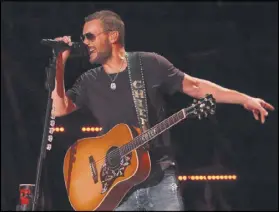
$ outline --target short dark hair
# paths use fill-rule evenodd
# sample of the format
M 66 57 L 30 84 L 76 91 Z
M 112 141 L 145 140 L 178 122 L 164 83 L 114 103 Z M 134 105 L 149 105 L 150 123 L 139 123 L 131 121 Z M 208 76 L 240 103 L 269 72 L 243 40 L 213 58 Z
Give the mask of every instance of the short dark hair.
M 95 20 L 99 20 L 102 22 L 104 29 L 104 31 L 118 31 L 119 33 L 119 39 L 118 41 L 123 47 L 125 43 L 124 36 L 125 38 L 125 28 L 124 23 L 120 17 L 119 15 L 114 12 L 107 10 L 101 10 L 103 11 L 98 11 L 94 13 L 89 15 L 85 18 L 85 22 L 87 22 L 97 19 Z

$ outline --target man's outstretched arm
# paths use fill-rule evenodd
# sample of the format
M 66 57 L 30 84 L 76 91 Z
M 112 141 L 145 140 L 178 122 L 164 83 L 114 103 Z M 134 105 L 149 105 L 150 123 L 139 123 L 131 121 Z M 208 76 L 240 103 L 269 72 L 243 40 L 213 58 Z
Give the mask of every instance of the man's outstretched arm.
M 197 78 L 185 74 L 183 81 L 183 92 L 188 95 L 194 98 L 201 98 L 208 94 L 212 94 L 218 104 L 219 103 L 238 104 L 243 106 L 246 109 L 252 112 L 256 120 L 261 120 L 262 124 L 265 122 L 265 118 L 268 114 L 267 110 L 274 110 L 274 107 L 270 104 L 264 101 L 263 99 L 259 98 L 252 97 L 243 93 L 220 86 L 210 81 Z

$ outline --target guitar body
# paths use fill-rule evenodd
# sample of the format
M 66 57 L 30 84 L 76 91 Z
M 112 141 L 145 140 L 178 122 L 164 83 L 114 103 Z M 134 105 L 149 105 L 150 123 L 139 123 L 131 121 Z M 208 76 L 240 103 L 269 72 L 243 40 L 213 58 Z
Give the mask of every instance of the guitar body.
M 118 152 L 116 147 L 120 147 L 128 143 L 134 138 L 131 129 L 125 124 L 118 124 L 106 134 L 99 137 L 85 138 L 79 140 L 67 150 L 64 160 L 63 170 L 65 185 L 67 190 L 68 198 L 74 210 L 81 211 L 88 211 L 103 210 L 110 211 L 114 210 L 132 187 L 146 180 L 150 173 L 151 165 L 149 154 L 142 146 L 134 150 L 122 157 L 118 157 Z M 109 152 L 115 157 L 106 157 Z M 141 133 L 139 129 L 136 129 L 137 133 Z
M 67 150 L 64 160 L 63 169 L 64 179 L 69 201 L 74 209 L 80 211 L 94 211 L 98 210 L 111 211 L 115 209 L 131 188 L 146 180 L 150 173 L 151 169 L 151 163 L 149 153 L 143 147 L 143 145 L 171 127 L 188 117 L 199 117 L 200 120 L 204 114 L 205 118 L 210 114 L 215 114 L 216 102 L 212 95 L 206 95 L 206 97 L 195 102 L 191 106 L 176 113 L 146 131 L 134 139 L 131 129 L 125 124 L 118 124 L 106 134 L 99 137 L 85 138 L 79 140 Z M 140 134 L 140 130 L 135 128 L 136 132 Z

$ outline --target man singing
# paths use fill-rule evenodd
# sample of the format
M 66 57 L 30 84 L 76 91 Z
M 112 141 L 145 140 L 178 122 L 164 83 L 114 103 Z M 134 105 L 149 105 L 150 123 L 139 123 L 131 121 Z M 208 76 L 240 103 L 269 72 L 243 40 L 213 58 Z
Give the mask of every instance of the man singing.
M 130 126 L 140 127 L 133 100 L 128 73 L 130 68 L 129 53 L 125 51 L 125 29 L 124 24 L 119 15 L 111 11 L 103 10 L 94 13 L 86 17 L 81 38 L 88 51 L 90 64 L 100 64 L 100 66 L 89 70 L 81 75 L 71 89 L 66 92 L 64 86 L 64 70 L 67 59 L 70 54 L 70 50 L 61 51 L 58 56 L 55 88 L 52 94 L 54 112 L 54 116 L 63 116 L 83 107 L 87 107 L 98 120 L 103 129 L 103 133 L 107 132 L 117 124 L 124 123 Z M 260 98 L 253 97 L 235 90 L 225 88 L 207 80 L 197 78 L 184 73 L 175 67 L 170 61 L 156 53 L 144 52 L 136 52 L 139 56 L 144 75 L 148 107 L 148 120 L 151 127 L 166 117 L 164 96 L 173 94 L 178 91 L 195 98 L 203 98 L 207 94 L 212 94 L 217 103 L 237 104 L 242 106 L 253 114 L 255 119 L 264 124 L 269 109 L 274 111 L 274 107 Z M 149 149 L 152 167 L 148 179 L 131 190 L 114 210 L 132 210 L 179 211 L 184 210 L 175 169 L 174 156 L 171 150 L 171 139 L 167 130 L 151 143 Z M 71 46 L 71 40 L 70 36 L 56 38 L 57 41 L 62 41 Z M 168 164 L 167 168 L 163 164 Z

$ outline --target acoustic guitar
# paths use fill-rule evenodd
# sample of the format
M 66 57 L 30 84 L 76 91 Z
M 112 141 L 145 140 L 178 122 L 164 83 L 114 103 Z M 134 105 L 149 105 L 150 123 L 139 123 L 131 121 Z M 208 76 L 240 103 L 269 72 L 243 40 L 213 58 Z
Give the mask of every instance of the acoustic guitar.
M 85 138 L 77 140 L 67 151 L 64 159 L 63 170 L 65 184 L 69 201 L 75 211 L 92 211 L 101 210 L 111 211 L 115 209 L 131 188 L 147 179 L 151 170 L 151 163 L 149 153 L 144 146 L 146 144 L 157 136 L 186 118 L 195 117 L 202 118 L 215 113 L 216 103 L 212 95 L 207 95 L 199 101 L 195 99 L 192 105 L 179 111 L 151 128 L 141 133 L 139 129 L 134 127 L 132 128 L 125 124 L 119 124 L 115 126 L 108 132 L 102 136 Z

